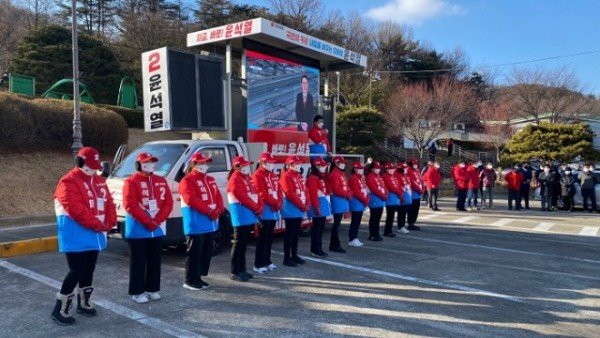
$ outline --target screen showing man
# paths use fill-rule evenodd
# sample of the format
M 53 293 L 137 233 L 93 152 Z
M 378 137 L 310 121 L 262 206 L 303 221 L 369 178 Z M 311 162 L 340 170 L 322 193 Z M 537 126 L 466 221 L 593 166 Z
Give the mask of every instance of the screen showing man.
M 309 81 L 307 76 L 303 75 L 301 78 L 301 92 L 297 94 L 296 101 L 296 105 L 295 109 L 296 115 L 296 119 L 299 123 L 298 128 L 299 131 L 307 131 L 313 118 L 316 114 L 316 108 L 314 104 L 313 97 L 309 91 Z

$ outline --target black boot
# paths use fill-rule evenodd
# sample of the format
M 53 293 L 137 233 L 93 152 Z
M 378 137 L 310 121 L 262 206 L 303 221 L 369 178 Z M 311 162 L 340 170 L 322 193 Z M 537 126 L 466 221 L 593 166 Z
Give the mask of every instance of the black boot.
M 77 313 L 81 314 L 88 317 L 97 316 L 97 310 L 92 307 L 90 300 L 91 295 L 94 289 L 95 288 L 91 287 L 85 287 L 79 290 L 77 294 Z
M 67 295 L 63 295 L 57 292 L 57 298 L 55 306 L 51 315 L 51 317 L 57 324 L 62 325 L 70 325 L 74 324 L 75 320 L 69 313 L 70 309 L 72 308 L 72 304 L 74 296 L 73 294 Z

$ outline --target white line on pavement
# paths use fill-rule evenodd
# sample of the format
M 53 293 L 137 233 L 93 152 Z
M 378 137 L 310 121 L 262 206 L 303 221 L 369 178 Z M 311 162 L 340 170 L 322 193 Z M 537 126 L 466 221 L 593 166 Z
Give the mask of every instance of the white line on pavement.
M 118 304 L 112 302 L 106 299 L 99 297 L 94 297 L 94 303 L 101 307 L 113 312 L 118 315 L 128 318 L 139 323 L 158 330 L 169 335 L 177 337 L 203 337 L 202 335 L 177 327 L 166 322 L 160 319 L 148 316 L 145 314 Z M 60 289 L 62 283 L 44 275 L 39 274 L 33 271 L 16 265 L 1 259 L 0 260 L 0 266 L 8 270 L 19 274 L 56 289 Z
M 382 276 L 418 283 L 439 287 L 473 293 L 491 297 L 503 299 L 515 302 L 523 303 L 525 301 L 519 297 L 496 293 L 488 291 L 455 284 L 426 279 L 405 275 L 398 274 L 381 270 L 374 269 L 328 260 L 304 256 L 301 256 L 303 259 L 324 264 L 372 274 Z M 282 252 L 272 251 L 273 253 L 282 254 Z
M 579 233 L 579 235 L 588 236 L 596 236 L 598 233 L 600 229 L 599 227 L 589 226 L 585 226 Z
M 542 231 L 547 231 L 551 229 L 554 225 L 554 223 L 544 222 L 542 222 L 540 223 L 531 230 Z
M 406 236 L 406 238 L 411 239 L 431 242 L 438 243 L 442 243 L 454 245 L 472 247 L 490 250 L 500 251 L 507 252 L 523 254 L 536 256 L 556 258 L 591 263 L 596 264 L 600 264 L 600 261 L 596 260 L 580 258 L 576 257 L 547 254 L 543 253 L 526 251 L 522 250 L 509 249 L 491 246 L 480 245 L 474 244 L 464 243 L 433 239 L 416 237 L 412 236 Z
M 437 212 L 439 213 L 432 213 L 421 216 L 419 216 L 419 219 L 427 220 L 439 217 L 443 215 L 445 215 L 445 213 Z
M 466 223 L 475 219 L 477 219 L 480 217 L 476 216 L 468 216 L 460 218 L 451 221 L 449 222 L 458 223 Z
M 502 218 L 490 224 L 492 226 L 504 226 L 513 222 L 514 220 L 515 219 L 506 218 Z

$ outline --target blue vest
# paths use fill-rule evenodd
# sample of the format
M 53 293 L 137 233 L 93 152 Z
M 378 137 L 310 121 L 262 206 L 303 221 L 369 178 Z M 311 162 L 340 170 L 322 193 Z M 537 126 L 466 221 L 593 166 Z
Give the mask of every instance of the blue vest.
M 413 200 L 420 199 L 422 197 L 421 194 L 420 194 L 417 192 L 413 190 L 412 192 L 412 196 L 411 196 Z
M 126 213 L 125 224 L 125 232 L 124 234 L 125 238 L 131 239 L 150 238 L 161 237 L 165 235 L 162 229 L 159 227 L 152 232 L 149 231 L 143 224 L 139 222 L 133 217 L 128 213 Z
M 283 203 L 283 207 L 281 211 L 281 214 L 283 218 L 303 218 L 304 214 L 301 210 L 294 205 L 287 197 L 284 197 Z
M 309 151 L 311 155 L 325 155 L 327 154 L 326 147 L 322 144 L 310 144 L 309 147 Z
M 279 211 L 273 211 L 272 207 L 265 205 L 264 208 L 263 212 L 260 218 L 262 220 L 279 220 L 281 217 L 281 215 Z
M 238 202 L 229 203 L 229 210 L 231 215 L 232 225 L 234 227 L 253 225 L 257 223 L 258 219 L 253 211 Z
M 386 205 L 386 201 L 385 201 L 379 197 L 375 194 L 374 193 L 370 193 L 370 198 L 369 207 L 372 208 L 380 208 L 385 206 Z
M 106 236 L 103 232 L 97 232 L 87 228 L 78 223 L 69 216 L 57 200 L 55 200 L 55 209 L 57 218 L 58 246 L 61 253 L 90 251 L 95 250 L 100 251 L 106 248 L 107 241 Z
M 325 196 L 320 196 L 319 199 L 319 207 L 320 215 L 316 217 L 326 217 L 331 215 L 331 207 L 329 202 Z M 315 217 L 314 212 L 314 208 L 311 206 L 307 215 L 311 218 Z
M 396 206 L 400 205 L 400 200 L 398 196 L 394 193 L 390 191 L 388 195 L 388 198 L 386 202 L 386 206 Z
M 332 214 L 337 214 L 344 213 L 349 211 L 349 203 L 347 199 L 340 196 L 338 196 L 333 194 L 330 196 L 331 200 Z
M 355 212 L 362 212 L 365 210 L 365 206 L 364 205 L 361 201 L 354 197 L 352 197 L 349 203 L 349 207 L 350 211 Z
M 194 235 L 214 232 L 218 230 L 219 228 L 218 220 L 211 220 L 207 215 L 200 213 L 192 208 L 182 203 L 182 209 L 181 207 L 182 214 L 184 235 Z
M 404 205 L 411 205 L 412 203 L 412 198 L 413 200 L 411 193 L 407 192 L 409 191 L 404 191 L 403 194 L 403 196 L 405 200 L 405 202 L 400 205 L 406 206 Z

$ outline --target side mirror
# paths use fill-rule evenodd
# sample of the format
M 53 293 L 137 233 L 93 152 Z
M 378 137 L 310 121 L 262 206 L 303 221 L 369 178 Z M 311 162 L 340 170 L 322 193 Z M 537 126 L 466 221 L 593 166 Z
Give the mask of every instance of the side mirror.
M 110 164 L 108 161 L 102 161 L 101 164 L 102 168 L 101 171 L 101 175 L 106 178 L 109 176 L 111 171 Z

